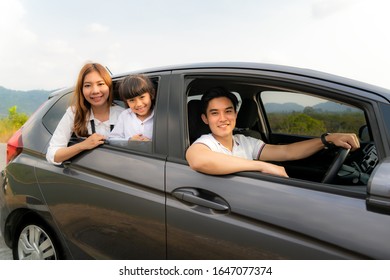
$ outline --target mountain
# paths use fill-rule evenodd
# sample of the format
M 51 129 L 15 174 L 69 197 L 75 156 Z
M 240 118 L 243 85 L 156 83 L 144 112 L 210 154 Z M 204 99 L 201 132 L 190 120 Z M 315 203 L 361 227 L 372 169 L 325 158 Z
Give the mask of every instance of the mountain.
M 24 113 L 30 115 L 47 99 L 49 94 L 54 91 L 39 90 L 21 91 L 8 89 L 0 86 L 0 118 L 8 116 L 8 109 L 16 105 L 18 113 Z
M 288 103 L 282 103 L 284 104 L 276 103 L 269 103 L 265 104 L 266 111 L 269 113 L 278 112 L 278 113 L 282 112 L 286 113 L 295 111 L 296 112 L 302 112 L 304 109 L 304 107 L 296 103 L 292 103 L 290 102 Z
M 295 103 L 282 103 L 284 104 L 276 103 L 268 103 L 266 104 L 265 105 L 266 111 L 270 113 L 282 113 L 299 112 L 303 112 L 305 108 L 305 107 Z M 321 112 L 331 112 L 336 113 L 349 112 L 356 111 L 351 107 L 350 107 L 340 104 L 333 102 L 323 102 L 325 103 L 320 103 L 315 105 L 311 107 L 314 111 Z M 357 112 L 360 109 L 356 109 Z

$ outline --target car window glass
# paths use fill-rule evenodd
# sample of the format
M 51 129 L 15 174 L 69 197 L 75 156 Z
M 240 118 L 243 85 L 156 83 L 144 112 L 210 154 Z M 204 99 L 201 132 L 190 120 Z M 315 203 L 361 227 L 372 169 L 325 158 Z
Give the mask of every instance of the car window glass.
M 69 93 L 62 96 L 48 111 L 42 119 L 42 122 L 46 129 L 52 134 L 53 134 L 59 122 L 65 113 L 67 108 L 69 107 L 70 101 L 71 92 L 69 92 Z
M 280 91 L 265 91 L 261 93 L 261 97 L 270 128 L 272 133 L 292 134 L 304 136 L 318 136 L 325 132 L 351 132 L 359 134 L 359 129 L 366 124 L 364 112 L 356 107 L 326 99 L 306 94 Z

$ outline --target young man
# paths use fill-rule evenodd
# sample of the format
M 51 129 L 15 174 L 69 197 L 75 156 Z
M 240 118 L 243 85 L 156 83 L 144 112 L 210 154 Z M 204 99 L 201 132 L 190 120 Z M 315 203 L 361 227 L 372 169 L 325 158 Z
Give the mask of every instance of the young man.
M 284 167 L 265 162 L 266 161 L 286 161 L 302 159 L 312 155 L 319 151 L 325 147 L 325 141 L 344 148 L 354 150 L 360 147 L 359 140 L 355 134 L 335 133 L 324 136 L 323 139 L 317 138 L 285 145 L 276 145 L 266 144 L 261 140 L 238 134 L 233 135 L 233 131 L 235 127 L 237 115 L 237 107 L 238 101 L 235 95 L 223 88 L 219 87 L 207 91 L 202 97 L 202 113 L 201 118 L 210 128 L 211 134 L 203 135 L 192 144 L 188 149 L 186 153 L 186 158 L 191 168 L 197 171 L 213 175 L 221 175 L 244 171 L 256 171 L 286 177 L 288 177 Z

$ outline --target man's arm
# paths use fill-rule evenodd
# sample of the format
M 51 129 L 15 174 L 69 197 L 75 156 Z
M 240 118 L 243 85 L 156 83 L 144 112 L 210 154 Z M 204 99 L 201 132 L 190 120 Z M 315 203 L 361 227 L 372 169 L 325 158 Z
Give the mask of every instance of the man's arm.
M 259 159 L 268 161 L 280 161 L 297 160 L 305 158 L 311 156 L 325 147 L 320 138 L 313 139 L 307 140 L 286 145 L 273 145 L 267 144 L 263 149 Z M 326 141 L 334 144 L 334 145 L 348 149 L 355 150 L 360 147 L 360 143 L 356 135 L 352 133 L 334 133 L 326 136 Z
M 189 147 L 186 153 L 186 158 L 191 168 L 200 172 L 212 175 L 224 175 L 244 171 L 255 171 L 286 177 L 288 176 L 285 171 L 284 167 L 256 160 L 250 160 L 212 151 L 205 144 L 196 143 Z

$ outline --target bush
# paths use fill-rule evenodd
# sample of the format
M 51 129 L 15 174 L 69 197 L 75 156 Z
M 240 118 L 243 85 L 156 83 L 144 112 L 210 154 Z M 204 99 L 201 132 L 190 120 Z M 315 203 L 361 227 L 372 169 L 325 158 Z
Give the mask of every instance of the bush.
M 17 106 L 14 106 L 8 109 L 8 117 L 0 119 L 0 142 L 3 143 L 7 142 L 10 137 L 27 121 L 28 117 L 25 113 L 18 113 L 17 110 Z

